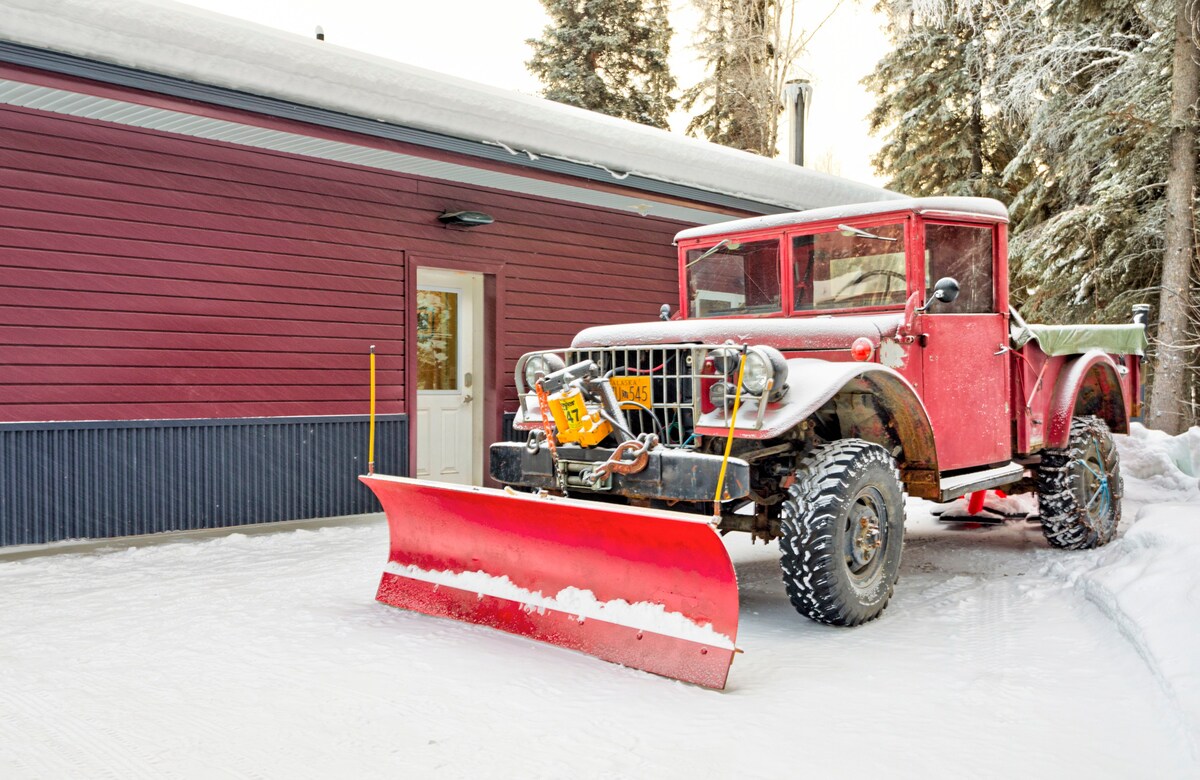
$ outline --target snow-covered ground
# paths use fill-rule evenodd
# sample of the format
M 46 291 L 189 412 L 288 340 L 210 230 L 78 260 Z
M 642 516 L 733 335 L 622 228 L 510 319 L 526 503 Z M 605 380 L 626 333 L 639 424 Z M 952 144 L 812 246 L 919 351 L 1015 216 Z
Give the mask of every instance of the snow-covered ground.
M 372 601 L 388 545 L 382 521 L 0 561 L 0 777 L 668 777 L 856 776 L 870 772 L 902 777 L 1197 777 L 1200 770 L 1200 428 L 1176 439 L 1140 429 L 1120 441 L 1126 476 L 1125 521 L 1121 538 L 1105 549 L 1079 553 L 1049 550 L 1036 527 L 1019 520 L 993 526 L 938 520 L 932 504 L 913 501 L 900 584 L 884 618 L 852 631 L 819 626 L 795 616 L 779 584 L 776 549 L 728 538 L 742 586 L 742 621 L 728 690 L 713 692 L 481 628 L 392 609 Z

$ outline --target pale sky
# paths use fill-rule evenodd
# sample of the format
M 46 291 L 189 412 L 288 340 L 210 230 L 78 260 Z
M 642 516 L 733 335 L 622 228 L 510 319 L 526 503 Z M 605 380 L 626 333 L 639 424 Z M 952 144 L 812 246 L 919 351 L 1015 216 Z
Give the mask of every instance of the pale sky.
M 539 0 L 440 0 L 434 3 L 400 0 L 180 0 L 192 5 L 309 37 L 320 24 L 331 43 L 503 88 L 537 95 L 541 85 L 524 67 L 531 54 L 525 39 L 539 36 L 548 20 Z M 887 48 L 881 19 L 874 14 L 871 0 L 812 0 L 804 5 L 799 26 L 811 32 L 829 17 L 811 39 L 794 75 L 812 80 L 814 91 L 810 108 L 806 154 L 808 166 L 863 182 L 878 184 L 869 160 L 880 144 L 868 134 L 866 118 L 874 99 L 859 83 Z M 703 71 L 690 47 L 691 33 L 699 17 L 688 0 L 672 0 L 672 23 L 676 32 L 672 47 L 672 70 L 682 87 L 698 81 Z M 687 116 L 677 113 L 671 122 L 678 133 L 687 123 Z

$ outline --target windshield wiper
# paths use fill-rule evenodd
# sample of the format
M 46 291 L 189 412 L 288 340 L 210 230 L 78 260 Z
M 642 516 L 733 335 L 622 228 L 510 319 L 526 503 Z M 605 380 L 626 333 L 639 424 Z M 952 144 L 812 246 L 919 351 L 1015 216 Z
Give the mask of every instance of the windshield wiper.
M 893 242 L 899 239 L 892 237 L 886 237 L 875 234 L 844 224 L 838 224 L 837 228 L 843 236 L 851 236 Z
M 694 260 L 688 263 L 685 268 L 689 268 L 710 256 L 720 249 L 722 247 L 730 243 L 728 239 L 722 239 L 722 240 L 706 251 Z

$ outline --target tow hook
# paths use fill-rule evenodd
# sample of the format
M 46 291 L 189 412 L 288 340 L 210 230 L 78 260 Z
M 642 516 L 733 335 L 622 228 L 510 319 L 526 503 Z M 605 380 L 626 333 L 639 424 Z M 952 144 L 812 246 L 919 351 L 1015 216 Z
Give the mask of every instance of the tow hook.
M 660 442 L 656 434 L 641 434 L 637 439 L 621 443 L 604 463 L 581 473 L 580 478 L 589 485 L 609 478 L 613 473 L 626 475 L 638 473 L 646 468 L 650 451 Z M 632 456 L 632 460 L 625 460 L 626 455 Z

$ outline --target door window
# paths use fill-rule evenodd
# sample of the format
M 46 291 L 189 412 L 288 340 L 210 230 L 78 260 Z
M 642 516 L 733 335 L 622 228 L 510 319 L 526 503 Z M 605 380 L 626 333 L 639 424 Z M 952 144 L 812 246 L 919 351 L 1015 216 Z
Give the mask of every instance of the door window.
M 994 313 L 993 232 L 991 227 L 956 225 L 926 224 L 926 300 L 930 299 L 933 286 L 940 278 L 952 277 L 960 284 L 960 294 L 952 304 L 935 303 L 929 313 Z
M 418 388 L 423 391 L 458 391 L 459 320 L 458 313 L 459 293 L 452 291 L 422 289 L 418 291 L 417 310 Z

